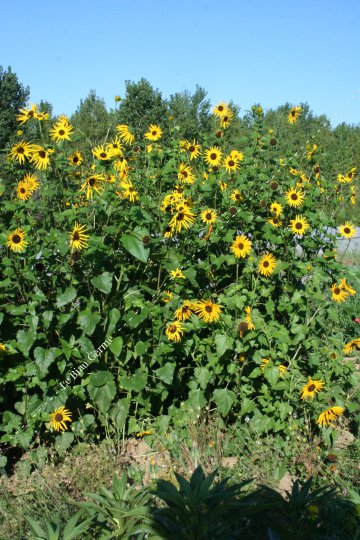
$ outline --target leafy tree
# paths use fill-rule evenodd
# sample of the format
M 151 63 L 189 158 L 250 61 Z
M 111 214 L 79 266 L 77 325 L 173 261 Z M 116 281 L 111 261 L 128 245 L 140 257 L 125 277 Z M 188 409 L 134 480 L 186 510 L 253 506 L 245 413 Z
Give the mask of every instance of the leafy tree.
M 91 144 L 91 146 L 103 143 L 106 138 L 110 133 L 111 129 L 110 122 L 110 117 L 103 99 L 97 96 L 95 90 L 90 90 L 89 94 L 85 99 L 80 101 L 80 104 L 73 116 L 71 118 L 71 122 L 83 135 L 85 144 L 85 138 L 87 141 L 87 145 Z
M 180 127 L 180 136 L 187 139 L 193 139 L 205 132 L 210 132 L 211 126 L 210 101 L 206 99 L 207 93 L 201 86 L 196 86 L 196 91 L 192 94 L 188 91 L 179 92 L 170 96 L 169 102 L 169 112 L 174 118 L 175 123 Z
M 6 72 L 0 65 L 0 147 L 2 150 L 13 135 L 17 127 L 16 115 L 17 115 L 19 109 L 25 106 L 30 92 L 29 87 L 25 87 L 19 82 L 16 74 L 12 72 L 9 66 Z
M 117 124 L 127 124 L 141 135 L 147 130 L 150 124 L 158 124 L 164 127 L 164 122 L 167 121 L 167 103 L 163 99 L 160 91 L 154 89 L 146 79 L 143 78 L 138 82 L 125 81 L 126 91 L 125 97 L 120 104 L 119 109 L 113 112 Z

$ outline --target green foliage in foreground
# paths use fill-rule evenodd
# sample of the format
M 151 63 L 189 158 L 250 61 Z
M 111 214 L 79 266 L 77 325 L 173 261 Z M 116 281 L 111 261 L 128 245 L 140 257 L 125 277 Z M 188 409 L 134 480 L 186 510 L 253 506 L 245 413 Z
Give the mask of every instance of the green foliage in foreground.
M 250 482 L 230 485 L 228 479 L 214 483 L 216 471 L 206 477 L 199 466 L 188 481 L 180 475 L 175 475 L 179 488 L 167 481 L 159 480 L 152 494 L 146 489 L 139 491 L 132 487 L 128 488 L 126 474 L 119 480 L 115 475 L 112 492 L 102 489 L 101 495 L 91 494 L 96 503 L 83 503 L 84 520 L 79 523 L 79 512 L 69 521 L 60 537 L 60 525 L 45 524 L 46 534 L 38 522 L 27 518 L 33 534 L 28 540 L 71 540 L 87 530 L 90 535 L 84 538 L 131 540 L 238 540 L 244 539 L 261 540 L 353 540 L 359 538 L 359 523 L 358 508 L 348 500 L 342 498 L 330 487 L 311 490 L 312 478 L 300 486 L 297 480 L 285 498 L 272 489 L 262 486 L 254 491 L 245 491 L 244 487 Z

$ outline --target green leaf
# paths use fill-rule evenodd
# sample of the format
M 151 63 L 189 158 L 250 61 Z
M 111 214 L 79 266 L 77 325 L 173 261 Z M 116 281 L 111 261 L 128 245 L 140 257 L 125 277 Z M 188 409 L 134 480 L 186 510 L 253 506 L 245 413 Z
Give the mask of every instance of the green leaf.
M 97 312 L 92 312 L 90 308 L 86 308 L 85 310 L 79 313 L 77 321 L 81 327 L 84 333 L 88 335 L 92 335 L 97 325 L 100 320 L 100 314 Z
M 98 371 L 96 372 L 91 374 L 90 378 L 89 379 L 89 385 L 97 387 L 99 387 L 103 386 L 109 382 L 113 381 L 113 378 L 111 374 L 107 371 Z
M 95 288 L 106 294 L 108 294 L 111 292 L 113 279 L 113 273 L 105 272 L 103 272 L 103 273 L 99 275 L 92 278 L 91 281 Z
M 56 450 L 60 453 L 64 453 L 70 446 L 72 443 L 74 439 L 74 434 L 71 432 L 62 432 L 61 435 L 56 437 L 55 446 Z
M 150 250 L 144 247 L 143 241 L 134 234 L 123 234 L 120 239 L 123 246 L 129 253 L 139 260 L 145 263 L 147 262 L 149 256 Z
M 115 357 L 118 357 L 120 354 L 122 350 L 123 346 L 123 340 L 121 336 L 117 336 L 111 343 L 109 346 L 110 351 L 114 354 Z
M 232 406 L 236 399 L 236 395 L 233 391 L 226 389 L 216 389 L 213 393 L 212 399 L 213 399 L 222 415 L 226 416 L 230 410 L 231 406 Z
M 207 368 L 203 367 L 197 367 L 194 372 L 196 381 L 198 382 L 203 390 L 206 389 L 207 385 L 211 378 L 211 375 Z
M 167 363 L 164 366 L 156 370 L 155 373 L 159 379 L 166 383 L 167 384 L 171 384 L 173 379 L 175 367 L 175 364 Z
M 20 346 L 21 351 L 26 355 L 28 355 L 28 353 L 36 338 L 36 333 L 32 330 L 27 331 L 21 330 L 19 330 L 16 335 L 18 343 Z
M 56 358 L 59 354 L 59 350 L 55 348 L 47 349 L 40 347 L 35 347 L 34 353 L 35 363 L 39 369 L 39 377 L 42 378 L 48 373 L 48 369 L 50 365 L 54 362 Z
M 215 341 L 217 353 L 218 357 L 221 358 L 227 351 L 232 349 L 234 343 L 233 338 L 230 337 L 225 334 L 219 334 L 215 335 Z
M 116 328 L 116 325 L 119 320 L 121 316 L 120 311 L 116 308 L 114 308 L 110 310 L 108 317 L 108 326 L 107 330 L 106 337 L 108 337 L 112 335 Z
M 266 379 L 267 379 L 271 386 L 274 386 L 277 382 L 279 378 L 280 374 L 279 369 L 277 366 L 272 366 L 270 367 L 265 367 L 264 371 L 264 375 Z
M 56 301 L 56 306 L 59 308 L 73 301 L 76 297 L 77 296 L 77 292 L 75 288 L 71 286 L 71 287 L 66 288 L 64 292 L 60 292 L 57 296 Z

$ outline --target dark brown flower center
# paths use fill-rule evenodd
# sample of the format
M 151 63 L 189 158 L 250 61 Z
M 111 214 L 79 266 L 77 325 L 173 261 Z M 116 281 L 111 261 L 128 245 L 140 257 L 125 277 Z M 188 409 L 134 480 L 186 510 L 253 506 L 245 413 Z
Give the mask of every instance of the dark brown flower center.
M 244 250 L 244 244 L 240 242 L 239 244 L 238 242 L 238 249 L 242 250 L 243 248 Z
M 73 162 L 76 163 L 79 161 L 79 157 L 78 156 L 74 156 L 73 158 Z
M 12 240 L 13 243 L 17 244 L 21 242 L 21 238 L 18 234 L 14 234 L 16 235 L 13 235 Z
M 61 413 L 57 413 L 54 418 L 55 418 L 55 421 L 58 422 L 62 422 L 64 417 L 63 416 Z
M 302 223 L 300 222 L 296 222 L 295 227 L 297 230 L 301 230 L 303 227 Z
M 337 295 L 339 295 L 341 291 L 340 288 L 336 287 L 334 290 L 334 294 Z
M 313 392 L 315 390 L 315 386 L 314 384 L 310 384 L 312 385 L 308 386 L 308 392 Z
M 296 193 L 292 193 L 291 195 L 291 199 L 295 201 L 298 199 L 298 195 Z
M 320 171 L 320 167 L 318 166 L 317 165 L 314 169 L 315 173 L 319 173 Z
M 24 154 L 25 151 L 24 147 L 20 146 L 19 148 L 18 146 L 17 153 L 22 154 Z
M 195 152 L 195 148 L 192 144 L 189 148 L 189 152 Z
M 59 135 L 62 136 L 66 135 L 65 134 L 65 131 L 62 129 L 59 130 Z
M 176 326 L 174 325 L 170 325 L 168 329 L 169 332 L 171 333 L 175 333 L 176 331 Z
M 210 159 L 212 160 L 216 160 L 217 158 L 217 154 L 213 152 L 213 153 L 210 154 Z
M 177 221 L 182 221 L 184 218 L 185 217 L 183 212 L 179 212 L 177 215 Z
M 96 181 L 94 178 L 90 178 L 88 181 L 89 186 L 93 187 L 95 185 Z
M 188 172 L 185 170 L 184 169 L 181 173 L 184 178 L 187 178 L 188 176 Z
M 205 217 L 206 217 L 207 220 L 211 220 L 212 218 L 212 214 L 209 212 L 208 212 Z
M 101 152 L 100 155 L 101 158 L 106 158 L 107 157 L 107 153 L 105 152 Z
M 79 232 L 77 231 L 73 233 L 73 241 L 78 241 L 80 238 Z
M 26 193 L 25 187 L 24 189 L 23 186 L 20 190 L 20 191 L 22 194 Z
M 44 150 L 40 150 L 38 153 L 39 157 L 42 159 L 46 158 L 46 152 Z
M 221 112 L 224 110 L 224 107 L 221 105 L 218 106 L 218 111 Z
M 232 159 L 228 161 L 228 165 L 231 167 L 232 167 L 236 164 L 235 163 Z
M 208 305 L 205 306 L 205 311 L 208 313 L 212 313 L 213 309 L 212 306 Z
M 156 136 L 157 135 L 157 131 L 155 130 L 153 130 L 152 133 L 153 136 Z
M 344 233 L 347 234 L 349 234 L 351 231 L 349 227 L 345 227 L 344 229 Z
M 278 183 L 276 182 L 272 182 L 270 185 L 270 186 L 272 190 L 276 190 L 278 186 Z
M 263 267 L 266 268 L 269 266 L 269 261 L 265 260 L 263 263 Z
M 235 198 L 237 201 L 241 200 L 241 198 L 240 194 L 236 193 L 238 194 L 235 194 Z

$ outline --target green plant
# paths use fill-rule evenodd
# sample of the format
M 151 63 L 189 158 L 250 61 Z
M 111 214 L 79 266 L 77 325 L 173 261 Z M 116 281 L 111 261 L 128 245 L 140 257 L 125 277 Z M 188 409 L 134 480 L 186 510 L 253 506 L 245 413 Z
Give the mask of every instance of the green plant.
M 90 518 L 79 523 L 81 517 L 81 512 L 77 512 L 74 516 L 71 517 L 63 529 L 62 528 L 59 516 L 54 517 L 53 521 L 48 521 L 44 524 L 45 530 L 41 527 L 39 522 L 27 516 L 26 518 L 31 530 L 30 540 L 73 540 L 88 531 L 93 518 Z
M 166 503 L 167 507 L 154 510 L 154 519 L 158 525 L 158 529 L 163 538 L 171 540 L 175 539 L 182 540 L 229 540 L 241 538 L 241 534 L 245 529 L 245 519 L 247 515 L 248 504 L 239 498 L 242 494 L 242 489 L 251 481 L 245 481 L 240 484 L 228 485 L 228 478 L 212 485 L 217 474 L 216 470 L 206 477 L 200 465 L 194 471 L 189 482 L 179 474 L 175 474 L 179 486 L 179 490 L 171 483 L 160 479 L 153 493 Z

